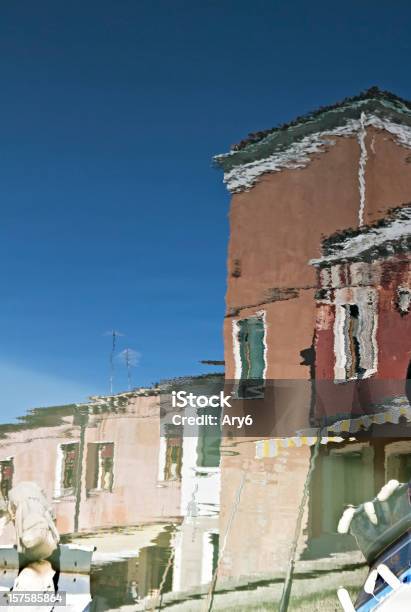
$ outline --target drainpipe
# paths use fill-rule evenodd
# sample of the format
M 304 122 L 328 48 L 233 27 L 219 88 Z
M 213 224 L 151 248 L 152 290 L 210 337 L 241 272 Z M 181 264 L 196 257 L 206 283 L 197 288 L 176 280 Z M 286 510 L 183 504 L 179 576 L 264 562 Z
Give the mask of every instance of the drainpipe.
M 78 461 L 77 465 L 76 484 L 74 526 L 74 533 L 77 533 L 79 529 L 79 520 L 81 496 L 83 469 L 83 463 L 85 439 L 85 432 L 88 422 L 88 406 L 80 406 L 77 413 L 80 425 L 80 440 Z

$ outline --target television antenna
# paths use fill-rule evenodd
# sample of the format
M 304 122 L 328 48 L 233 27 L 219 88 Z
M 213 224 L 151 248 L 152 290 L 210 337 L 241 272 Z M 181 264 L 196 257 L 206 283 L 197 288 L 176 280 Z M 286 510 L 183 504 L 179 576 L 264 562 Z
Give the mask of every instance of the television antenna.
M 129 392 L 131 389 L 131 367 L 137 367 L 140 356 L 138 352 L 130 348 L 127 348 L 119 353 L 118 357 L 122 359 L 125 364 L 127 369 L 128 387 Z
M 124 334 L 114 329 L 111 330 L 104 333 L 105 336 L 110 336 L 112 340 L 111 346 L 110 357 L 109 359 L 110 363 L 110 374 L 109 381 L 110 395 L 113 395 L 114 370 L 114 358 L 116 349 L 117 339 L 120 337 L 124 336 Z

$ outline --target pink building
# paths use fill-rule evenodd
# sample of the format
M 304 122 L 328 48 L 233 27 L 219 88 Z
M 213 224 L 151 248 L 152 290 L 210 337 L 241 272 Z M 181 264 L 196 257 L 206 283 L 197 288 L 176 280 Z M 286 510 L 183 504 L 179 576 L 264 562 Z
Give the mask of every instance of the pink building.
M 180 514 L 180 496 L 181 444 L 167 449 L 162 474 L 160 467 L 160 406 L 158 392 L 142 391 L 112 397 L 96 399 L 86 406 L 37 410 L 17 426 L 4 426 L 5 434 L 0 444 L 1 488 L 5 494 L 14 481 L 33 480 L 40 484 L 53 504 L 60 534 L 87 532 L 119 526 L 130 526 L 144 523 L 177 521 Z
M 167 412 L 166 402 L 162 404 L 159 388 L 137 390 L 109 397 L 94 397 L 89 404 L 35 410 L 19 423 L 0 427 L 0 487 L 4 497 L 15 482 L 34 480 L 43 488 L 55 511 L 57 527 L 64 540 L 79 545 L 94 546 L 92 577 L 92 593 L 105 593 L 114 606 L 124 603 L 130 583 L 137 583 L 140 596 L 155 598 L 162 583 L 164 591 L 181 591 L 198 586 L 211 580 L 218 550 L 220 477 L 218 453 L 211 456 L 202 430 L 175 428 L 173 435 L 163 435 L 160 416 Z M 0 536 L 0 545 L 13 545 L 15 536 L 10 523 Z M 163 578 L 172 549 L 173 559 L 165 580 Z

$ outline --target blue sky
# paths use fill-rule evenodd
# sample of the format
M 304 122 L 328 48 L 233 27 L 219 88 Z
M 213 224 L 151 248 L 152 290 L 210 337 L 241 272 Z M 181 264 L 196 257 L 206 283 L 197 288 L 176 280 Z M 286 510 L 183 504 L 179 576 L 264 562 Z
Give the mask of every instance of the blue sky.
M 411 99 L 409 71 L 411 5 L 400 0 L 391 9 L 387 2 L 283 2 L 263 0 L 73 0 L 69 2 L 18 0 L 0 6 L 0 187 L 1 219 L 0 379 L 2 386 L 0 419 L 6 421 L 32 407 L 83 400 L 89 394 L 108 392 L 109 339 L 103 332 L 115 327 L 127 335 L 119 341 L 119 351 L 128 345 L 142 354 L 133 374 L 133 384 L 147 384 L 160 378 L 208 371 L 199 359 L 223 359 L 222 333 L 229 199 L 219 171 L 212 167 L 211 158 L 252 131 L 269 127 L 323 104 L 331 103 L 375 84 Z M 117 363 L 116 391 L 126 387 L 125 370 Z

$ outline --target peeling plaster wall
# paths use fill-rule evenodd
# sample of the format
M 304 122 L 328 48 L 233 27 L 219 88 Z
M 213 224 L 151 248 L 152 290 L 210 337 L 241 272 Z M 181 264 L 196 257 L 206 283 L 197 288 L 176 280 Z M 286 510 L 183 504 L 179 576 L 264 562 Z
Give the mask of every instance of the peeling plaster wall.
M 371 264 L 363 262 L 335 265 L 331 269 L 321 271 L 321 285 L 323 292 L 317 302 L 316 333 L 316 357 L 317 377 L 321 379 L 335 379 L 336 354 L 335 345 L 336 321 L 336 310 L 341 304 L 354 303 L 369 306 L 378 318 L 375 328 L 375 342 L 378 353 L 378 367 L 377 378 L 389 378 L 404 379 L 411 356 L 411 346 L 406 342 L 411 336 L 411 313 L 402 316 L 397 307 L 397 288 L 411 286 L 411 272 L 409 256 L 399 255 L 382 260 L 377 260 Z M 350 275 L 347 274 L 346 268 L 350 268 Z M 347 281 L 348 276 L 352 281 Z
M 410 259 L 403 254 L 385 259 L 379 259 L 370 264 L 360 262 L 333 266 L 334 272 L 329 269 L 321 272 L 321 282 L 322 292 L 317 304 L 316 335 L 315 334 L 317 390 L 320 400 L 317 404 L 317 416 L 321 416 L 348 412 L 351 406 L 358 404 L 356 396 L 360 391 L 366 394 L 366 405 L 399 392 L 404 393 L 406 373 L 411 359 L 411 346 L 408 341 L 411 336 L 411 312 L 402 316 L 396 305 L 398 286 L 410 286 L 411 276 Z M 372 338 L 368 337 L 370 353 L 369 357 L 375 360 L 376 372 L 358 386 L 357 383 L 333 384 L 334 377 L 344 378 L 341 352 L 345 349 L 338 341 L 338 310 L 342 303 L 358 303 L 363 308 L 369 309 L 369 318 L 374 315 L 375 321 Z M 348 275 L 346 267 L 351 268 Z M 330 384 L 321 382 L 330 380 Z
M 396 257 L 386 261 L 382 268 L 381 286 L 379 292 L 379 306 L 378 310 L 379 322 L 377 334 L 377 342 L 380 353 L 379 377 L 389 379 L 401 378 L 405 380 L 408 366 L 411 360 L 411 312 L 402 316 L 396 305 L 398 287 L 406 287 L 411 288 L 411 272 L 410 257 Z

